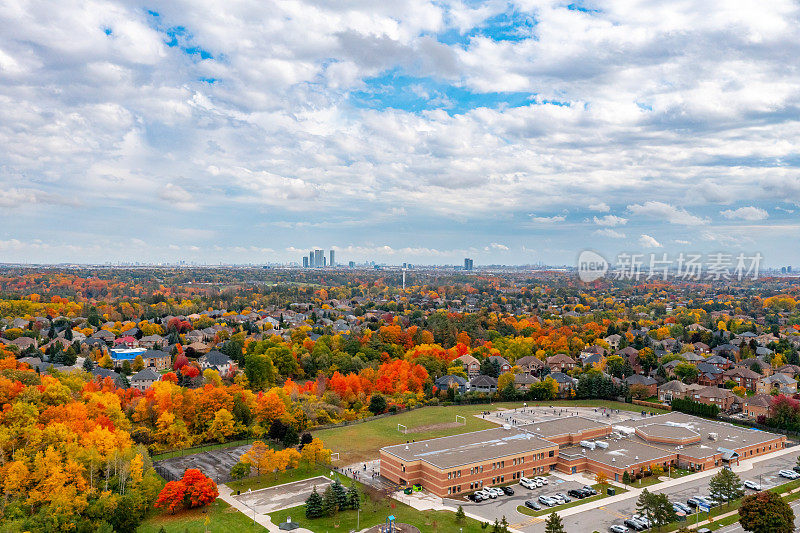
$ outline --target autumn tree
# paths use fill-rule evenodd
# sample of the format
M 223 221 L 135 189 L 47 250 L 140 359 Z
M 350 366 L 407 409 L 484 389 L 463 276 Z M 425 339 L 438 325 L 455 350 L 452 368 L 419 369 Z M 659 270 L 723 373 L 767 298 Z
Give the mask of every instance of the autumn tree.
M 744 530 L 756 533 L 790 533 L 794 531 L 794 512 L 787 502 L 778 495 L 769 491 L 763 491 L 743 498 L 739 511 L 739 522 Z
M 270 471 L 274 468 L 274 451 L 261 441 L 255 441 L 246 453 L 241 456 L 240 461 L 246 463 L 251 464 L 256 470 L 257 475 Z

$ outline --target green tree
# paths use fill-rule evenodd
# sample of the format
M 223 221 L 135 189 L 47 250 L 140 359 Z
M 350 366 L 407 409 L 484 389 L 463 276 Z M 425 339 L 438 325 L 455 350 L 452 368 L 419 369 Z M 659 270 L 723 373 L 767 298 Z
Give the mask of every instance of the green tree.
M 231 472 L 231 476 L 235 479 L 241 479 L 249 476 L 251 471 L 251 463 L 245 463 L 240 461 L 232 467 Z
M 306 517 L 311 519 L 323 516 L 323 499 L 314 487 L 312 492 L 307 499 L 305 503 L 305 511 Z
M 327 486 L 323 494 L 322 499 L 322 512 L 323 516 L 334 516 L 338 512 L 339 508 L 338 508 L 336 495 L 333 490 L 332 484 Z
M 729 503 L 731 501 L 740 498 L 744 495 L 744 491 L 742 482 L 738 475 L 726 468 L 724 468 L 711 478 L 709 484 L 710 494 L 715 499 Z
M 91 372 L 94 368 L 94 363 L 92 360 L 91 356 L 87 354 L 84 360 L 83 365 L 83 369 L 88 372 Z
M 466 518 L 466 515 L 464 511 L 462 506 L 459 505 L 459 506 L 455 514 L 455 519 L 456 523 L 460 524 L 464 522 Z
M 348 509 L 348 497 L 347 490 L 341 483 L 337 478 L 330 486 L 333 493 L 337 510 L 343 510 Z
M 773 492 L 764 491 L 743 498 L 739 511 L 739 521 L 744 530 L 756 533 L 790 533 L 794 531 L 794 514 L 789 504 Z
M 380 394 L 374 393 L 371 398 L 368 409 L 372 414 L 377 415 L 386 411 L 387 407 L 387 403 L 385 397 Z
M 269 357 L 263 354 L 248 354 L 245 359 L 245 374 L 252 390 L 262 390 L 274 383 L 276 375 L 276 370 L 272 362 Z
M 563 522 L 558 515 L 553 511 L 548 517 L 545 523 L 545 533 L 566 533 Z
M 625 485 L 629 485 L 631 482 L 630 474 L 626 471 L 623 473 L 622 480 L 623 484 Z
M 679 379 L 685 383 L 692 383 L 696 382 L 699 374 L 697 367 L 689 363 L 685 362 L 681 362 L 676 366 L 674 370 L 675 374 Z
M 666 494 L 655 494 L 650 492 L 644 488 L 637 501 L 637 511 L 644 516 L 656 527 L 670 523 L 676 519 L 676 515 L 673 507 Z
M 351 485 L 347 492 L 347 507 L 354 510 L 361 508 L 361 496 L 359 491 L 354 482 Z

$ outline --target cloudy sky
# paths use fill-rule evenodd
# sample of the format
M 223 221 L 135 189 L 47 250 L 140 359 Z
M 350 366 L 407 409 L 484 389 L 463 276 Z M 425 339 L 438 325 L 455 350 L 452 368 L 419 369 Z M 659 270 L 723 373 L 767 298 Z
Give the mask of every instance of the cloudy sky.
M 340 261 L 372 259 L 380 262 L 455 263 L 470 255 L 476 264 L 573 263 L 580 250 L 592 248 L 610 256 L 620 252 L 761 252 L 769 265 L 800 264 L 800 62 L 800 6 L 790 0 L 604 1 L 309 0 L 303 1 L 35 1 L 5 0 L 0 11 L 0 261 L 144 261 L 258 262 L 298 260 L 308 248 L 336 248 Z

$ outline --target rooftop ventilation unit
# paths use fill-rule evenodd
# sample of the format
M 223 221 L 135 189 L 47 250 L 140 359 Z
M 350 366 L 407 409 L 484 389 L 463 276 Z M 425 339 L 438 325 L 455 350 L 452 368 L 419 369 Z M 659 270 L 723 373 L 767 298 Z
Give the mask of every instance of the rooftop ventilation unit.
M 588 448 L 592 450 L 596 449 L 595 448 L 595 443 L 590 441 L 582 440 L 581 442 L 580 440 L 580 445 L 584 448 Z
M 596 441 L 595 443 L 597 447 L 601 448 L 602 449 L 606 449 L 610 446 L 609 445 L 607 442 L 603 441 Z
M 511 429 L 511 425 L 509 424 L 504 424 L 502 429 L 509 430 Z
M 713 441 L 717 440 L 718 436 L 718 434 L 713 432 L 708 434 L 708 438 Z

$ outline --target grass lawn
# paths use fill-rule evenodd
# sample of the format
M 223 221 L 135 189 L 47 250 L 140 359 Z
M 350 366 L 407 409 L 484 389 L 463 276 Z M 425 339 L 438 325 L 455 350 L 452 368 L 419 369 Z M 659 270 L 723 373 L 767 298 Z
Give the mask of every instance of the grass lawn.
M 497 425 L 473 416 L 484 411 L 492 411 L 502 408 L 521 408 L 524 402 L 507 402 L 505 403 L 441 406 L 425 407 L 370 421 L 341 427 L 312 431 L 313 435 L 322 439 L 326 447 L 340 454 L 340 459 L 333 464 L 344 465 L 378 458 L 378 449 L 386 446 L 403 443 L 409 440 L 423 440 L 491 428 Z M 528 406 L 591 407 L 605 407 L 636 412 L 641 410 L 640 406 L 629 404 L 599 400 L 553 400 L 555 401 L 527 402 Z M 447 428 L 433 428 L 413 433 L 402 433 L 398 431 L 398 424 L 403 424 L 410 430 L 421 427 L 454 422 L 457 414 L 466 417 L 466 424 Z
M 253 523 L 252 519 L 239 512 L 220 499 L 218 499 L 206 509 L 197 509 L 182 511 L 173 515 L 167 511 L 151 516 L 137 528 L 137 533 L 158 533 L 162 527 L 169 533 L 203 533 L 207 531 L 211 533 L 225 533 L 234 531 L 243 533 L 268 531 L 262 526 Z M 208 524 L 205 523 L 208 517 Z
M 669 474 L 668 476 L 671 480 L 695 473 L 688 470 L 674 467 L 668 472 L 664 472 Z
M 334 517 L 311 519 L 305 518 L 305 509 L 303 505 L 270 513 L 271 521 L 276 524 L 283 522 L 288 515 L 301 526 L 315 532 L 324 533 L 336 531 L 349 531 L 361 529 L 384 523 L 388 515 L 395 515 L 397 523 L 405 523 L 417 526 L 422 532 L 445 533 L 451 533 L 459 531 L 466 533 L 484 533 L 488 530 L 481 529 L 481 523 L 468 517 L 460 524 L 456 523 L 455 513 L 448 511 L 419 511 L 409 506 L 392 499 L 383 498 L 376 500 L 371 500 L 367 497 L 360 512 L 360 521 L 356 511 L 351 510 L 340 512 Z
M 574 499 L 569 503 L 552 507 L 545 507 L 538 511 L 525 507 L 524 505 L 518 506 L 517 511 L 528 516 L 543 516 L 582 504 L 592 502 L 609 497 L 605 491 L 606 486 L 601 489 L 600 484 L 596 484 L 591 487 L 598 491 L 597 495 L 582 499 Z M 622 494 L 628 491 L 626 490 L 615 486 L 616 494 Z
M 330 465 L 315 465 L 314 467 L 308 468 L 303 465 L 297 468 L 291 469 L 278 473 L 277 476 L 273 473 L 232 481 L 226 484 L 234 491 L 240 491 L 245 492 L 249 489 L 254 490 L 265 488 L 319 476 L 325 476 L 329 474 L 331 470 Z

